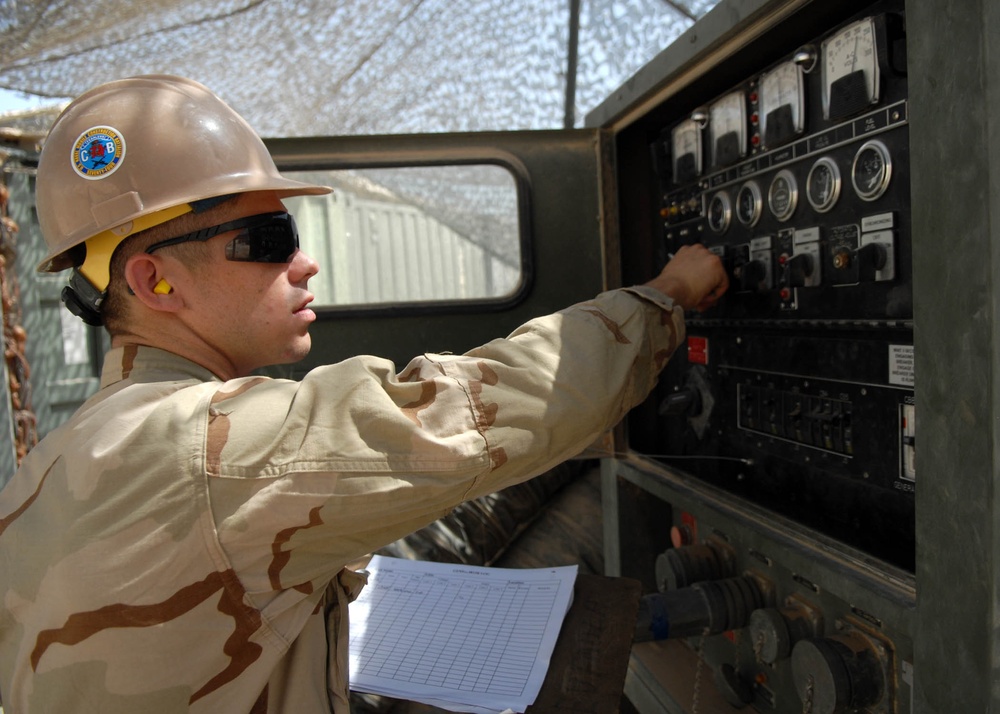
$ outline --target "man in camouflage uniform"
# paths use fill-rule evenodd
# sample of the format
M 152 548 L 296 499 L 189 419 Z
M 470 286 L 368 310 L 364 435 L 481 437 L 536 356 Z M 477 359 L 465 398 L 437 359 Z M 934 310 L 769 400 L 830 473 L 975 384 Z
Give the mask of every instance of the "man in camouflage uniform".
M 438 518 L 459 503 L 530 478 L 580 451 L 648 394 L 667 359 L 684 338 L 683 310 L 710 305 L 728 285 L 718 259 L 700 247 L 686 248 L 647 286 L 613 291 L 544 318 L 462 356 L 430 355 L 414 359 L 399 375 L 385 359 L 361 357 L 316 369 L 299 382 L 248 376 L 259 367 L 298 360 L 310 350 L 308 282 L 319 266 L 301 250 L 281 197 L 329 191 L 282 177 L 249 125 L 203 86 L 177 77 L 149 76 L 103 85 L 81 96 L 62 113 L 46 142 L 38 172 L 38 209 L 49 253 L 40 270 L 74 269 L 64 300 L 78 316 L 106 327 L 113 338 L 98 393 L 32 451 L 0 497 L 0 690 L 8 714 L 67 712 L 225 712 L 348 713 L 346 605 L 364 583 L 346 564 Z

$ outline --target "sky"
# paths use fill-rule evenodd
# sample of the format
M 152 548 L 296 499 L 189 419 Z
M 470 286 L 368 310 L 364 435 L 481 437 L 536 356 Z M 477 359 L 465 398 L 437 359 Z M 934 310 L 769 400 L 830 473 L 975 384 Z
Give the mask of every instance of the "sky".
M 44 98 L 0 88 L 0 114 L 12 111 L 17 111 L 35 108 L 41 106 L 57 103 L 58 100 L 54 100 L 50 98 Z

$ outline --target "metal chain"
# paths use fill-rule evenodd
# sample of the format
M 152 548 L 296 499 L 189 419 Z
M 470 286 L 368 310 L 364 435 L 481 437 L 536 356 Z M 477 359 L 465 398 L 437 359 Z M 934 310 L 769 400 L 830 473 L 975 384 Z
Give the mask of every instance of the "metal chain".
M 764 663 L 762 659 L 762 652 L 765 639 L 765 633 L 761 630 L 757 635 L 752 644 L 755 660 L 757 664 L 763 666 Z
M 19 227 L 8 215 L 7 206 L 9 192 L 6 186 L 0 182 L 0 300 L 2 298 L 4 351 L 8 374 L 9 387 L 14 426 L 17 464 L 37 443 L 37 420 L 31 405 L 30 366 L 25 355 L 27 335 L 23 327 L 19 285 L 13 268 L 16 255 L 15 243 Z
M 805 696 L 803 700 L 803 714 L 811 714 L 813 707 L 813 699 L 815 682 L 813 677 L 809 676 L 807 679 Z
M 701 675 L 704 663 L 703 652 L 706 639 L 710 633 L 710 629 L 706 627 L 699 640 L 696 649 L 696 667 L 693 688 L 691 714 L 698 714 L 700 694 Z
M 733 630 L 733 639 L 735 655 L 734 662 L 735 671 L 739 674 L 741 667 L 741 657 L 740 653 L 742 638 L 742 629 Z

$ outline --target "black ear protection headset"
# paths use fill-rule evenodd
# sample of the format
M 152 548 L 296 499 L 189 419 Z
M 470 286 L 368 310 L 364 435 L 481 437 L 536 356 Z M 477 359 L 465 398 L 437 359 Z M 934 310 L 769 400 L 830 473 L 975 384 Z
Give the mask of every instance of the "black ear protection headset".
M 101 313 L 101 307 L 107 296 L 107 288 L 100 289 L 80 271 L 86 257 L 86 242 L 80 246 L 81 251 L 74 261 L 75 266 L 72 271 L 68 283 L 61 292 L 61 300 L 69 311 L 89 325 L 97 327 L 103 325 L 103 317 Z M 190 202 L 189 205 L 194 214 L 203 212 L 236 196 L 235 193 Z M 139 231 L 131 235 L 127 234 L 121 240 L 137 235 L 143 231 Z M 109 264 L 114 253 L 108 257 Z
M 62 290 L 61 299 L 69 311 L 89 325 L 99 327 L 104 323 L 100 310 L 103 302 L 107 294 L 106 290 L 100 291 L 75 267 L 72 271 L 68 284 Z

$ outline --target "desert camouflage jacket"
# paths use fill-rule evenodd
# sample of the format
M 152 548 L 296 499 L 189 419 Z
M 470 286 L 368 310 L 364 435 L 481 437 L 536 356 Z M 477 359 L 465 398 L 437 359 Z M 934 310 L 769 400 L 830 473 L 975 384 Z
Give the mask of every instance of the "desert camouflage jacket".
M 0 688 L 6 714 L 206 712 L 211 714 L 347 712 L 347 604 L 364 582 L 344 565 L 438 518 L 461 502 L 527 479 L 578 453 L 646 396 L 683 334 L 683 312 L 650 288 L 618 290 L 526 324 L 512 334 L 463 355 L 424 355 L 398 373 L 389 361 L 366 356 L 315 369 L 300 381 L 249 377 L 223 382 L 199 366 L 165 351 L 133 346 L 112 349 L 106 358 L 100 391 L 34 449 L 0 496 Z

